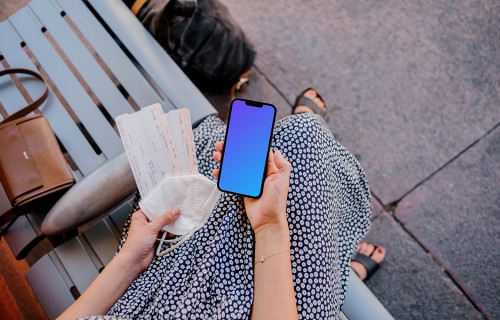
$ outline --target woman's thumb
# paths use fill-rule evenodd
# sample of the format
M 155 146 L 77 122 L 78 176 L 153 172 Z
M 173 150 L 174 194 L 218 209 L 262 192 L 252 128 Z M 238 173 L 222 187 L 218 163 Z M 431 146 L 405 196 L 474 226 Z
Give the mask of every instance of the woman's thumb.
M 168 211 L 159 217 L 152 221 L 152 223 L 158 231 L 160 230 L 167 225 L 173 222 L 179 217 L 180 213 L 180 209 L 175 207 Z
M 289 174 L 291 171 L 291 163 L 285 159 L 279 150 L 278 149 L 275 153 L 274 151 L 274 157 L 275 163 L 277 167 L 279 172 L 283 172 Z

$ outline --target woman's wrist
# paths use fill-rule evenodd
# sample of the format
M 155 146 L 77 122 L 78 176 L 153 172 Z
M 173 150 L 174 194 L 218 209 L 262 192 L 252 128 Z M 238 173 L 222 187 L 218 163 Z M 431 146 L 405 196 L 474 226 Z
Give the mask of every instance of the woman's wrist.
M 290 238 L 288 224 L 285 219 L 285 222 L 283 223 L 268 225 L 263 228 L 259 228 L 255 235 L 255 259 L 258 260 L 263 257 L 267 257 L 275 253 L 285 250 L 290 249 Z
M 144 271 L 140 265 L 131 253 L 127 251 L 122 249 L 114 258 L 112 261 L 114 263 L 121 266 L 121 269 L 124 270 L 134 279 L 138 276 Z
M 286 220 L 282 221 L 284 222 L 270 224 L 268 225 L 260 226 L 258 229 L 254 230 L 256 242 L 264 241 L 277 240 L 285 240 L 289 241 L 289 229 L 288 224 Z
M 274 237 L 278 236 L 289 237 L 289 234 L 290 230 L 288 227 L 288 222 L 285 218 L 282 221 L 274 223 L 270 223 L 265 225 L 260 226 L 254 230 L 255 236 L 255 240 L 261 240 L 265 239 L 269 237 Z

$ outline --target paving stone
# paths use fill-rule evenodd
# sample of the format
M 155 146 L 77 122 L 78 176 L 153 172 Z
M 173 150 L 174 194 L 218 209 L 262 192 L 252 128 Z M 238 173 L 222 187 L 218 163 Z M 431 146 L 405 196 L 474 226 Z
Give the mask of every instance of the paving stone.
M 18 0 L 14 1 L 4 0 L 0 0 L 0 21 L 3 21 L 16 12 L 21 8 L 27 5 L 30 1 L 31 0 Z
M 302 88 L 311 85 L 318 89 L 327 101 L 331 116 L 330 126 L 339 141 L 355 154 L 359 154 L 374 193 L 386 204 L 398 199 L 499 122 L 500 89 L 500 64 L 498 59 L 500 38 L 500 11 L 495 0 L 475 1 L 398 1 L 394 0 L 372 1 L 345 1 L 259 0 L 249 1 L 223 0 L 257 48 L 257 66 L 291 102 Z
M 464 295 L 435 262 L 402 228 L 387 212 L 383 212 L 373 221 L 371 230 L 366 239 L 368 241 L 384 247 L 386 251 L 386 257 L 382 266 L 372 278 L 368 280 L 367 285 L 395 319 L 480 319 L 481 315 L 472 305 Z
M 248 89 L 242 92 L 236 93 L 236 97 L 252 100 L 267 102 L 274 105 L 277 109 L 276 121 L 291 114 L 291 106 L 272 86 L 256 68 L 252 68 L 252 72 L 249 77 L 251 83 Z M 218 111 L 221 118 L 226 119 L 228 115 L 231 101 L 231 96 L 229 92 L 214 93 L 202 90 L 203 93 L 212 104 Z
M 493 318 L 500 319 L 500 270 L 498 264 L 500 260 L 500 192 L 499 184 L 500 178 L 500 127 L 498 127 L 446 167 L 403 199 L 396 209 L 396 216 L 428 249 L 449 271 L 453 276 L 474 298 Z
M 378 216 L 378 214 L 382 212 L 383 208 L 382 204 L 372 195 L 371 194 L 372 206 L 372 215 L 371 219 L 373 220 L 374 219 Z

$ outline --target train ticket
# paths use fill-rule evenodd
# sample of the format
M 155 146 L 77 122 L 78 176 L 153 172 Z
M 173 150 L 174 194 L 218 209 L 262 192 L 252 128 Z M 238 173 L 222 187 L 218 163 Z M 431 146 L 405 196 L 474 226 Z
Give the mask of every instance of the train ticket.
M 198 170 L 192 131 L 190 116 L 189 111 L 186 107 L 181 109 L 174 110 L 164 114 L 165 120 L 167 124 L 167 129 L 172 140 L 177 157 L 183 174 L 191 174 L 198 173 Z
M 164 114 L 160 104 L 157 103 L 147 107 L 142 108 L 141 110 L 131 114 L 124 114 L 117 117 L 116 122 L 134 177 L 140 193 L 144 199 L 161 181 L 166 175 L 178 174 L 182 173 L 180 162 L 178 159 L 172 138 L 169 132 L 175 132 L 174 128 L 168 130 Z

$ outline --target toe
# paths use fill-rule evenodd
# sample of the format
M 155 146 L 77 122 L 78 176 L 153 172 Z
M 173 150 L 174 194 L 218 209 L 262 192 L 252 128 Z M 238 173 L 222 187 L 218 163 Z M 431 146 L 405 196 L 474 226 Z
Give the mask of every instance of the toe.
M 375 261 L 380 264 L 384 259 L 385 257 L 385 249 L 381 247 L 378 247 L 373 253 L 371 256 L 371 258 Z
M 364 250 L 367 244 L 366 242 L 361 242 L 358 247 L 358 248 L 357 252 L 362 253 Z
M 372 253 L 374 249 L 374 245 L 370 243 L 365 243 L 364 247 L 363 247 L 362 251 L 359 252 L 363 254 L 367 256 L 368 256 Z
M 317 95 L 316 94 L 315 90 L 311 89 L 310 89 L 304 93 L 304 96 L 313 100 L 315 99 Z
M 318 105 L 323 109 L 325 109 L 325 106 L 323 101 L 318 97 L 316 97 L 315 99 L 314 97 L 314 102 Z
M 357 252 L 360 252 L 361 249 L 364 245 L 364 243 L 362 242 L 358 245 Z

